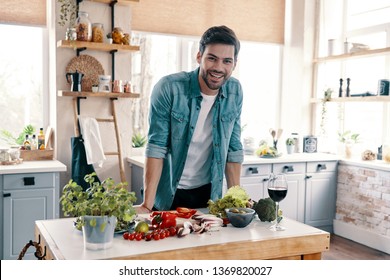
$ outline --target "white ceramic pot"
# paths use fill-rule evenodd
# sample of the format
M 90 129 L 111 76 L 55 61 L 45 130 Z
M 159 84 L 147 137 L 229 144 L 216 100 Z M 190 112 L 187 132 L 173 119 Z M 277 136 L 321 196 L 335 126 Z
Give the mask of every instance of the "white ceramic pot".
M 286 145 L 288 155 L 289 154 L 290 154 L 294 153 L 295 149 L 295 145 Z

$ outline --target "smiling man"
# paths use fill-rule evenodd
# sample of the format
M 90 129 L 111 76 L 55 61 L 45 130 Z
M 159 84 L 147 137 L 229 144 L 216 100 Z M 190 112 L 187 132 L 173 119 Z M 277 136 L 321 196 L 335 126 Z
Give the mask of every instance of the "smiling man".
M 228 187 L 240 184 L 240 172 L 243 159 L 243 149 L 240 140 L 241 129 L 240 120 L 243 98 L 242 88 L 238 80 L 230 76 L 235 68 L 240 47 L 240 43 L 233 31 L 224 25 L 209 28 L 202 36 L 197 57 L 199 68 L 191 72 L 182 72 L 163 77 L 154 87 L 151 97 L 149 120 L 150 124 L 146 154 L 144 178 L 144 199 L 142 204 L 135 207 L 138 213 L 149 213 L 152 209 L 163 210 L 176 209 L 177 207 L 200 208 L 206 207 L 209 199 L 216 200 L 222 196 L 223 179 L 225 174 Z

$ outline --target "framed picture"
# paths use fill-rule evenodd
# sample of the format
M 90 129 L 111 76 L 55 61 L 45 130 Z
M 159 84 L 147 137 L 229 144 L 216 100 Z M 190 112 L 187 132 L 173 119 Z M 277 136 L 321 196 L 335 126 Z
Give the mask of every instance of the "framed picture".
M 313 153 L 317 152 L 317 138 L 314 136 L 305 136 L 303 140 L 303 152 L 308 153 Z

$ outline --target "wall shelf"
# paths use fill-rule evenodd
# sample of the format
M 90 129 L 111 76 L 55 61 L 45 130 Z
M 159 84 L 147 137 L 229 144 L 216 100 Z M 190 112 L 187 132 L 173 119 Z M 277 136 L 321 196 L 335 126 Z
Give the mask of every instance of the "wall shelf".
M 139 46 L 125 45 L 113 44 L 99 43 L 93 42 L 79 41 L 61 40 L 57 42 L 57 47 L 63 48 L 84 49 L 95 50 L 111 52 L 114 51 L 126 51 L 128 52 L 137 51 L 141 50 Z
M 332 99 L 326 102 L 337 102 L 341 103 L 346 102 L 390 102 L 390 96 L 355 96 L 350 97 L 332 98 L 330 98 Z M 311 103 L 318 103 L 322 102 L 322 99 L 317 99 L 313 98 L 312 100 L 311 98 Z
M 96 97 L 115 98 L 139 98 L 141 94 L 137 93 L 123 93 L 103 92 L 80 92 L 64 91 L 60 91 L 62 90 L 58 91 L 58 96 L 62 96 L 79 97 Z
M 362 50 L 362 51 L 345 54 L 335 55 L 334 56 L 322 57 L 315 59 L 314 58 L 314 63 L 320 63 L 330 61 L 343 60 L 355 58 L 361 58 L 370 56 L 375 55 L 379 55 L 381 54 L 386 55 L 386 54 L 390 55 L 390 46 L 386 48 L 367 50 Z

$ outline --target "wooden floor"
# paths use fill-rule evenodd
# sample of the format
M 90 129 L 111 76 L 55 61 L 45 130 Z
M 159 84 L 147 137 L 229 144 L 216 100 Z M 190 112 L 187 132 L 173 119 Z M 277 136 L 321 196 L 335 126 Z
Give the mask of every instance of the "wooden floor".
M 322 254 L 322 259 L 325 260 L 390 260 L 390 255 L 363 245 L 336 235 L 331 235 L 330 246 L 330 250 Z

